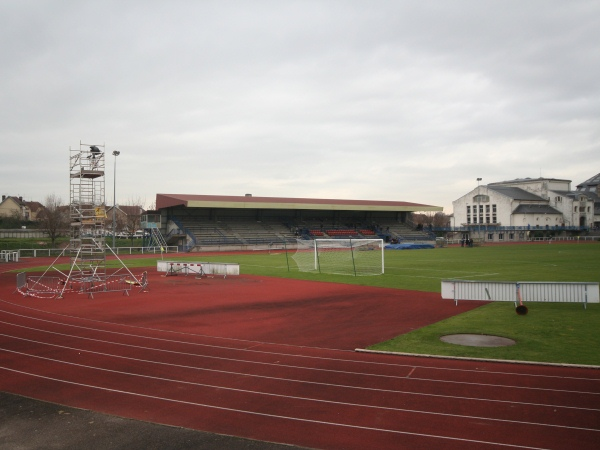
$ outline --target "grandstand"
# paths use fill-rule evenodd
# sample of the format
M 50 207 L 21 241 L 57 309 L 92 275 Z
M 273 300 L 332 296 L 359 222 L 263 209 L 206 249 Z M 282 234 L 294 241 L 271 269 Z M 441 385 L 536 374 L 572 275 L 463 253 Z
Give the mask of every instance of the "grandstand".
M 160 220 L 159 227 L 169 245 L 177 245 L 183 250 L 192 251 L 224 249 L 270 248 L 274 246 L 295 245 L 296 239 L 333 238 L 346 239 L 381 238 L 388 242 L 417 241 L 431 241 L 435 239 L 431 232 L 415 230 L 410 221 L 410 213 L 442 211 L 442 207 L 398 201 L 347 200 L 240 196 L 187 195 L 175 194 L 156 194 L 157 211 L 153 212 Z

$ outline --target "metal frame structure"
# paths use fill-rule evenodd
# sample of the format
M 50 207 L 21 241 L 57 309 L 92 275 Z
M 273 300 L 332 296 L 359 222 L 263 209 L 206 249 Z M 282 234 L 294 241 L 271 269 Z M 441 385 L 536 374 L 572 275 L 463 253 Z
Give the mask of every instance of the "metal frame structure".
M 70 233 L 69 254 L 72 263 L 70 278 L 78 280 L 100 277 L 106 278 L 106 254 L 105 231 L 106 210 L 105 205 L 105 145 L 88 145 L 80 143 L 79 148 L 70 148 Z
M 146 272 L 137 278 L 106 243 L 105 238 L 106 207 L 105 198 L 105 145 L 90 145 L 81 143 L 78 148 L 70 148 L 69 170 L 70 174 L 70 200 L 69 204 L 70 234 L 69 244 L 40 277 L 26 277 L 26 281 L 17 279 L 17 290 L 24 295 L 46 298 L 62 298 L 65 292 L 83 293 L 93 298 L 93 293 L 106 292 L 122 292 L 128 296 L 132 286 L 139 286 L 141 291 L 146 291 L 148 284 Z M 106 264 L 107 249 L 114 255 L 121 265 L 119 269 L 107 275 Z M 67 274 L 55 266 L 61 256 L 70 256 L 70 268 Z M 61 275 L 57 276 L 46 275 L 51 268 Z M 123 268 L 127 273 L 120 273 Z

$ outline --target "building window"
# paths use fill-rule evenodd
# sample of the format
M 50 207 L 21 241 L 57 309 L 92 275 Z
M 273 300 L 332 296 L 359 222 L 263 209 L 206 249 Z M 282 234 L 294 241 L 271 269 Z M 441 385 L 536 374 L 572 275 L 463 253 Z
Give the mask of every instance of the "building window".
M 559 203 L 562 202 L 562 198 L 561 196 L 557 196 L 556 198 L 555 196 L 555 202 Z
M 471 214 L 470 213 L 471 207 L 469 206 L 467 206 L 467 215 Z
M 488 233 L 488 239 L 489 241 L 493 241 L 493 237 L 494 237 L 493 233 Z
M 492 212 L 495 213 L 497 212 L 497 209 L 495 204 L 493 204 L 492 207 Z
M 485 208 L 486 214 L 489 214 L 490 210 L 490 205 L 486 205 Z
M 574 206 L 574 212 L 577 212 L 578 208 L 577 206 Z
M 509 240 L 514 240 L 514 233 L 509 233 Z
M 497 216 L 494 214 L 492 218 L 492 222 L 495 223 L 497 223 Z
M 473 203 L 489 203 L 489 196 L 487 195 L 475 195 L 473 198 Z
M 504 241 L 504 233 L 499 233 L 498 236 L 498 240 L 502 241 L 503 239 Z

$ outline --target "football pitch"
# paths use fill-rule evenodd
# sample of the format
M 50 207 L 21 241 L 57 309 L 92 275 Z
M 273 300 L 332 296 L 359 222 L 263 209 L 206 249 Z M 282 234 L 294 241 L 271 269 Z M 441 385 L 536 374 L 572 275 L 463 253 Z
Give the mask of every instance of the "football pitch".
M 198 261 L 239 263 L 241 273 L 255 275 L 300 279 L 439 293 L 442 279 L 453 279 L 487 281 L 529 281 L 600 282 L 600 243 L 554 243 L 550 244 L 494 245 L 470 248 L 455 247 L 418 250 L 385 250 L 385 274 L 376 276 L 350 276 L 300 272 L 292 259 L 293 251 L 275 250 L 268 252 L 230 253 L 224 254 L 165 255 L 164 259 Z M 582 303 L 529 303 L 525 302 L 530 312 L 526 316 L 516 315 L 513 303 L 492 303 L 468 312 L 397 337 L 385 343 L 374 343 L 369 349 L 406 353 L 571 364 L 600 365 L 600 304 L 589 304 L 585 310 Z M 485 334 L 500 336 L 516 340 L 516 345 L 505 347 L 471 347 L 440 342 L 440 336 L 456 333 Z M 127 259 L 127 265 L 131 267 L 155 266 L 156 259 Z M 418 291 L 413 300 L 419 302 Z

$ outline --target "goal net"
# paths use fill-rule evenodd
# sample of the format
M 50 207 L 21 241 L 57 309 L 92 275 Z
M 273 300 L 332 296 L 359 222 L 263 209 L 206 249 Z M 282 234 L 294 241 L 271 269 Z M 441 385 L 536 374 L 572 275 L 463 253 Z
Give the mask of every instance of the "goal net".
M 360 276 L 371 275 L 379 275 L 384 273 L 384 244 L 382 239 L 326 239 L 304 240 L 298 239 L 296 253 L 292 256 L 300 271 Z

